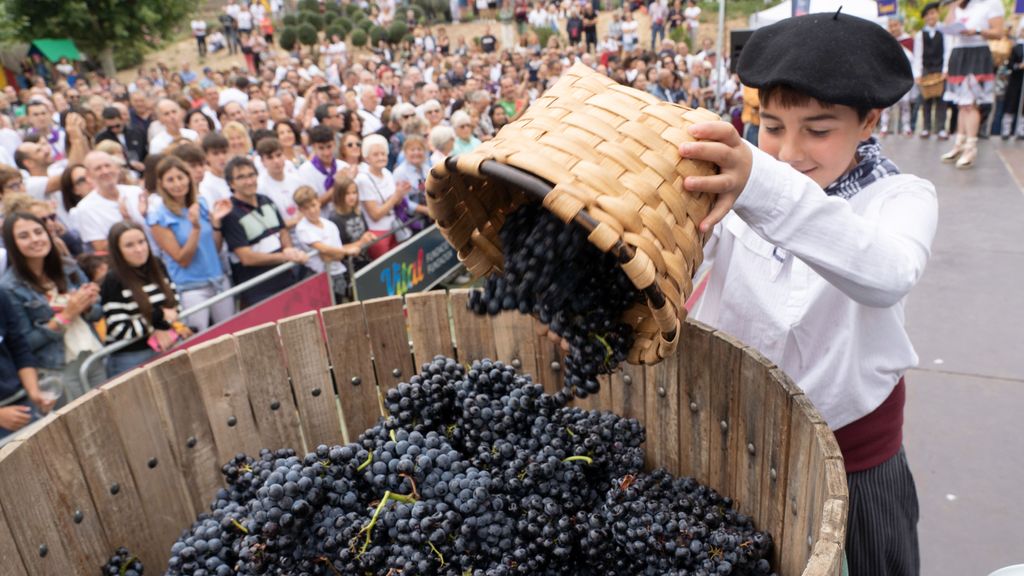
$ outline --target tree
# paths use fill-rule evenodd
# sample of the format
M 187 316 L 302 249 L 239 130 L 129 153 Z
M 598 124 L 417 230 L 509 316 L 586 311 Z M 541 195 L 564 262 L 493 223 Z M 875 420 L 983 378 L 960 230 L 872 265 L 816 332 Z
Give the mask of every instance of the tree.
M 366 45 L 368 38 L 367 34 L 362 28 L 357 28 L 351 32 L 350 41 L 353 46 L 358 47 L 362 47 Z
M 190 17 L 198 7 L 198 0 L 4 0 L 8 16 L 18 22 L 17 35 L 26 41 L 42 38 L 71 38 L 79 48 L 99 61 L 108 75 L 116 73 L 113 55 L 115 50 L 140 50 L 145 46 L 151 46 L 169 37 L 179 25 Z
M 299 42 L 307 46 L 311 47 L 316 45 L 318 41 L 318 36 L 316 28 L 312 24 L 304 23 L 298 27 L 297 32 Z

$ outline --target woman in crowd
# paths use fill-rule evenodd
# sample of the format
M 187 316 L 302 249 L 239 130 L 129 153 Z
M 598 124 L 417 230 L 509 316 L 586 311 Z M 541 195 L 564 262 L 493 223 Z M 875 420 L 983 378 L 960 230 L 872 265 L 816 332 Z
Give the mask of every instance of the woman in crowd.
M 178 324 L 179 307 L 174 286 L 167 276 L 164 266 L 152 253 L 143 228 L 132 221 L 122 221 L 112 226 L 108 235 L 108 245 L 111 259 L 109 271 L 100 290 L 103 313 L 107 323 L 107 344 L 139 339 L 108 357 L 107 373 L 110 378 L 133 368 L 171 348 L 186 329 Z
M 197 134 L 197 140 L 201 141 L 204 136 L 215 131 L 215 124 L 212 119 L 199 109 L 196 108 L 189 111 L 184 118 L 184 126 L 189 129 L 194 130 Z
M 26 337 L 36 359 L 41 377 L 58 376 L 66 391 L 64 398 L 70 401 L 104 380 L 102 365 L 94 364 L 85 386 L 79 379 L 78 370 L 85 358 L 102 347 L 91 323 L 102 317 L 99 303 L 100 291 L 73 262 L 62 259 L 51 234 L 42 220 L 30 213 L 16 212 L 6 215 L 3 227 L 3 238 L 10 266 L 0 281 L 0 285 L 7 290 L 24 325 L 30 327 Z
M 61 178 L 61 195 L 63 206 L 65 212 L 69 211 L 77 205 L 92 189 L 92 185 L 87 179 L 85 166 L 79 163 L 74 163 L 67 166 L 63 172 Z
M 338 154 L 339 158 L 344 165 L 343 169 L 349 177 L 354 179 L 360 170 L 364 168 L 363 153 L 363 140 L 357 133 L 347 132 L 342 135 L 340 149 Z
M 469 115 L 465 112 L 461 110 L 454 113 L 451 120 L 455 135 L 455 141 L 452 153 L 456 155 L 471 152 L 481 144 L 480 140 L 473 135 L 473 129 L 474 123 Z
M 504 107 L 496 103 L 490 106 L 488 113 L 495 131 L 496 132 L 506 125 L 509 121 L 508 115 Z
M 455 143 L 455 134 L 451 127 L 445 126 L 439 126 L 432 128 L 429 134 L 429 143 L 432 150 L 430 158 L 430 164 L 435 165 L 444 161 L 447 156 L 451 154 Z
M 358 135 L 362 135 L 362 120 L 354 110 L 350 109 L 347 109 L 341 114 L 342 118 L 342 133 L 353 133 Z
M 332 188 L 333 196 L 332 204 L 334 208 L 329 218 L 338 228 L 341 235 L 342 242 L 346 245 L 358 245 L 362 250 L 376 238 L 368 229 L 362 211 L 359 198 L 359 190 L 354 180 L 345 176 L 341 176 L 336 179 Z M 354 257 L 355 270 L 359 269 L 371 260 L 364 251 Z
M 430 169 L 427 159 L 426 143 L 423 138 L 417 135 L 407 136 L 403 146 L 404 161 L 397 166 L 394 172 L 394 176 L 396 183 L 408 182 L 410 191 L 407 195 L 408 214 L 409 222 L 418 217 L 416 222 L 410 223 L 410 230 L 415 233 L 423 229 L 430 216 L 426 203 L 425 191 L 426 179 Z
M 198 197 L 197 188 L 185 163 L 173 156 L 163 159 L 156 169 L 157 191 L 163 203 L 149 219 L 153 240 L 160 249 L 171 280 L 176 285 L 182 306 L 187 309 L 195 306 L 228 289 L 229 282 L 222 269 L 219 254 L 223 241 L 221 233 L 221 220 L 231 211 L 231 201 L 219 200 L 211 210 L 203 198 Z M 227 319 L 234 313 L 233 299 L 224 299 L 208 309 L 196 313 L 187 318 L 187 324 L 198 332 L 212 325 Z
M 13 214 L 17 212 L 29 213 L 40 219 L 45 225 L 61 258 L 66 259 L 74 259 L 85 250 L 78 234 L 68 232 L 57 216 L 52 203 L 32 197 L 27 194 L 11 194 L 4 197 L 2 208 L 3 212 Z
M 977 143 L 981 120 L 981 106 L 994 104 L 995 67 L 988 41 L 1003 39 L 1005 10 L 1001 2 L 994 0 L 961 0 L 948 12 L 947 23 L 961 23 L 965 28 L 959 35 L 948 38 L 955 44 L 949 58 L 946 94 L 944 98 L 958 107 L 957 133 L 954 148 L 940 157 L 943 162 L 955 162 L 956 168 L 968 168 L 972 166 L 977 155 Z
M 638 33 L 639 23 L 633 17 L 632 12 L 627 10 L 623 15 L 623 20 L 621 24 L 622 42 L 623 49 L 626 54 L 631 53 L 636 47 L 638 43 Z
M 0 164 L 0 201 L 8 194 L 21 194 L 26 192 L 24 180 L 20 170 L 11 166 Z
M 248 131 L 244 125 L 239 122 L 231 121 L 223 125 L 221 132 L 229 142 L 228 155 L 229 159 L 233 157 L 248 157 L 252 154 L 253 146 Z
M 307 161 L 309 157 L 301 139 L 301 132 L 293 121 L 289 120 L 286 120 L 275 123 L 274 130 L 282 148 L 282 153 L 287 161 L 297 168 Z
M 387 140 L 382 136 L 374 134 L 363 139 L 362 151 L 367 163 L 367 169 L 359 173 L 355 178 L 362 207 L 366 215 L 369 231 L 378 239 L 388 237 L 379 241 L 368 249 L 370 258 L 376 258 L 396 246 L 398 242 L 408 237 L 408 233 L 398 232 L 388 235 L 402 224 L 395 216 L 396 207 L 401 203 L 404 207 L 405 197 L 409 190 L 409 183 L 397 184 L 391 172 L 386 169 L 388 150 Z

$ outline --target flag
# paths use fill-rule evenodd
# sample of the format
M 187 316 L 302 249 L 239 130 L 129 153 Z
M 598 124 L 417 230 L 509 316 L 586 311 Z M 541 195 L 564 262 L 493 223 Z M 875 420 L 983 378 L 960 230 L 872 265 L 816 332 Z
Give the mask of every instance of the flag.
M 1019 14 L 1024 14 L 1024 0 L 1016 0 L 1015 5 L 1014 13 Z
M 896 0 L 878 0 L 878 17 L 896 17 L 898 8 Z M 1024 0 L 1016 0 L 1020 2 Z

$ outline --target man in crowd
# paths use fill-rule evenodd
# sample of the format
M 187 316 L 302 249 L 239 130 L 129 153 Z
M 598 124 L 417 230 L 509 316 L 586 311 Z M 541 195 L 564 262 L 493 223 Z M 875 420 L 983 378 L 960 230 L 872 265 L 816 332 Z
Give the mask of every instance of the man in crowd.
M 230 160 L 225 168 L 225 178 L 232 191 L 232 210 L 222 221 L 223 236 L 231 255 L 231 267 L 233 284 L 238 285 L 288 262 L 303 264 L 309 259 L 306 254 L 294 248 L 283 218 L 272 200 L 258 192 L 258 173 L 250 159 L 237 157 Z M 246 308 L 286 288 L 294 282 L 296 275 L 287 272 L 241 293 L 241 307 Z
M 198 134 L 193 130 L 184 128 L 182 124 L 184 113 L 180 106 L 174 100 L 164 99 L 157 103 L 157 116 L 164 130 L 153 137 L 149 144 L 149 151 L 155 154 L 160 153 L 172 143 L 180 139 L 185 139 L 195 142 L 198 138 Z
M 259 177 L 258 191 L 272 200 L 285 220 L 286 227 L 292 229 L 302 216 L 299 212 L 293 198 L 294 191 L 301 185 L 297 175 L 286 171 L 286 163 L 280 142 L 277 138 L 269 137 L 260 139 L 256 147 L 263 169 Z
M 52 109 L 48 103 L 42 100 L 31 100 L 25 108 L 30 128 L 25 135 L 36 135 L 51 148 L 53 161 L 59 161 L 64 159 L 66 151 L 66 134 L 60 127 L 54 125 Z
M 112 140 L 118 142 L 124 150 L 127 158 L 132 169 L 141 174 L 144 169 L 142 161 L 149 152 L 145 135 L 125 123 L 121 112 L 116 106 L 109 106 L 103 109 L 102 117 L 105 128 L 96 135 L 95 139 L 96 143 L 106 140 Z
M 122 185 L 118 184 L 120 168 L 112 156 L 104 152 L 94 151 L 87 154 L 84 161 L 88 180 L 95 189 L 87 195 L 70 211 L 70 218 L 73 228 L 79 232 L 83 241 L 89 243 L 95 252 L 104 252 L 108 251 L 107 236 L 110 228 L 127 217 L 141 224 L 145 222 L 143 213 L 146 209 L 143 190 L 137 186 Z

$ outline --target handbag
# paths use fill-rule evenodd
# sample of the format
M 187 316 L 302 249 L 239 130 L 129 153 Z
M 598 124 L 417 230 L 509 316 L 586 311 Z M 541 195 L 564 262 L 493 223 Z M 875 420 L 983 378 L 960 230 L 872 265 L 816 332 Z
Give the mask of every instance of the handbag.
M 405 220 L 401 215 L 407 213 L 408 207 L 407 200 L 403 198 L 390 213 L 393 217 L 391 224 L 391 229 L 393 236 L 398 243 L 403 242 L 411 237 L 412 233 L 405 225 Z M 378 187 L 372 175 L 368 174 L 369 179 L 380 199 L 382 204 L 386 201 Z

